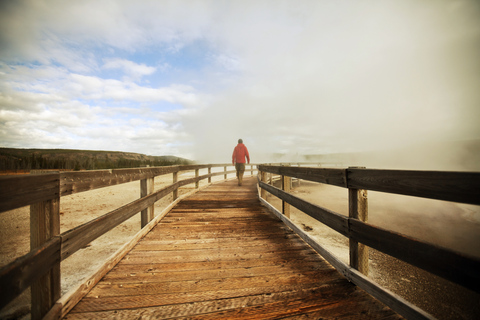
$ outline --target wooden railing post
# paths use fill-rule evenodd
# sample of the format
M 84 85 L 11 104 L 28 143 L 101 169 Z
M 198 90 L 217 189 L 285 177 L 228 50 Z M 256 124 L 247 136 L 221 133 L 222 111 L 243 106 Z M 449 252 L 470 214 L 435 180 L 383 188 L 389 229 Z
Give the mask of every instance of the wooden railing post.
M 224 166 L 224 180 L 228 179 L 227 178 L 227 166 Z
M 151 178 L 143 179 L 140 182 L 140 197 L 144 197 L 154 192 L 154 177 Z M 141 228 L 142 228 L 148 224 L 154 217 L 154 205 L 151 206 L 141 211 Z
M 288 193 L 291 189 L 291 177 L 282 175 L 281 178 L 282 186 L 282 190 Z M 282 213 L 288 218 L 290 218 L 290 203 L 289 205 L 286 201 L 282 200 Z
M 260 177 L 262 182 L 266 183 L 267 179 L 267 173 L 263 171 L 260 172 Z M 266 190 L 262 188 L 261 189 L 261 198 L 266 200 Z
M 199 169 L 195 169 L 195 177 L 198 178 L 199 176 Z M 198 179 L 195 183 L 195 188 L 198 189 L 199 187 L 199 183 Z
M 357 219 L 363 222 L 368 222 L 368 205 L 367 190 L 349 188 L 349 218 Z M 349 239 L 350 266 L 364 274 L 368 276 L 369 268 L 368 262 L 369 256 L 369 251 L 367 246 L 352 239 Z
M 56 198 L 49 200 L 36 203 L 30 206 L 30 251 L 43 244 L 52 238 L 60 234 L 60 173 L 58 181 L 58 194 Z M 42 319 L 60 297 L 61 296 L 60 269 L 60 252 L 58 263 L 54 265 L 51 270 L 34 282 L 31 287 L 31 319 Z M 51 171 L 36 170 L 31 172 L 32 174 L 47 173 L 55 173 Z
M 211 183 L 211 165 L 209 165 L 208 168 L 208 175 L 209 175 L 208 179 L 208 183 Z
M 175 188 L 172 193 L 173 201 L 175 201 L 178 197 L 178 188 Z M 173 183 L 174 185 L 177 181 L 178 183 L 178 171 L 174 171 L 176 172 L 173 172 Z
M 252 165 L 250 165 L 251 169 L 251 176 L 255 175 L 254 174 L 254 166 Z

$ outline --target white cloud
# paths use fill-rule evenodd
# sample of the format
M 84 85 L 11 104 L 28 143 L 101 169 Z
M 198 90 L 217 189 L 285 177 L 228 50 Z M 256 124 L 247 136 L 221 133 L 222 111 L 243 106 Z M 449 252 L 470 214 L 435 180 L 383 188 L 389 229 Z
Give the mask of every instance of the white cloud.
M 119 69 L 123 70 L 128 77 L 134 79 L 139 79 L 144 76 L 153 74 L 157 68 L 148 66 L 144 64 L 138 64 L 134 62 L 124 59 L 114 58 L 112 59 L 107 59 L 102 68 L 109 69 Z

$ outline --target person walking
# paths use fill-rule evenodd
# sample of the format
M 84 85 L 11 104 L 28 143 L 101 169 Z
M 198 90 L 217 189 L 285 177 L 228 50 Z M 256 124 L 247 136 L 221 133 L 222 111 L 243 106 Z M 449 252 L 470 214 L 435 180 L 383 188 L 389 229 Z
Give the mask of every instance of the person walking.
M 250 160 L 249 153 L 247 147 L 243 144 L 243 140 L 239 138 L 237 146 L 234 149 L 232 157 L 232 164 L 235 165 L 236 170 L 236 174 L 238 181 L 238 185 L 240 186 L 242 185 L 243 177 L 245 169 L 245 165 L 246 161 L 250 164 Z

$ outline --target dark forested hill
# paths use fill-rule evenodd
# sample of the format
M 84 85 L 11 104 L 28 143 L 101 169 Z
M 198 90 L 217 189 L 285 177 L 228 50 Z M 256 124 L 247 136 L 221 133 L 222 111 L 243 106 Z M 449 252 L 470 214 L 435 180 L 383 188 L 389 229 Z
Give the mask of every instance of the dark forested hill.
M 150 156 L 142 154 L 125 152 L 99 151 L 60 149 L 28 149 L 0 148 L 0 171 L 34 170 L 39 169 L 57 169 L 78 170 L 105 169 L 139 167 L 147 165 L 154 166 L 159 166 L 183 164 L 189 164 L 193 162 L 183 158 L 172 156 Z

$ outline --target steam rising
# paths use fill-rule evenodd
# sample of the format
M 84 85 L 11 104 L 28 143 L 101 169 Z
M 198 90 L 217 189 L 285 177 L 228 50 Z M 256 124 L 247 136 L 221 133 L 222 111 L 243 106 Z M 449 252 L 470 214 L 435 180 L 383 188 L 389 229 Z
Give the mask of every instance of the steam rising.
M 237 52 L 241 63 L 238 81 L 227 90 L 218 94 L 210 105 L 198 111 L 185 124 L 185 128 L 194 140 L 195 156 L 199 161 L 216 162 L 228 161 L 237 139 L 241 137 L 250 150 L 253 162 L 274 161 L 305 161 L 304 155 L 318 154 L 363 152 L 363 157 L 355 158 L 380 166 L 388 164 L 402 168 L 420 165 L 425 168 L 462 169 L 454 160 L 466 149 L 459 147 L 457 141 L 466 141 L 471 146 L 480 136 L 480 90 L 480 12 L 478 3 L 463 1 L 420 2 L 416 1 L 351 2 L 346 5 L 327 2 L 310 2 L 306 5 L 286 5 L 281 8 L 261 8 L 249 6 L 249 10 L 232 11 L 220 20 L 219 27 L 227 44 Z M 468 151 L 478 160 L 479 154 L 477 149 Z M 367 161 L 366 152 L 374 151 L 371 158 Z M 407 155 L 419 158 L 417 162 L 409 160 Z M 387 150 L 379 159 L 378 151 Z

